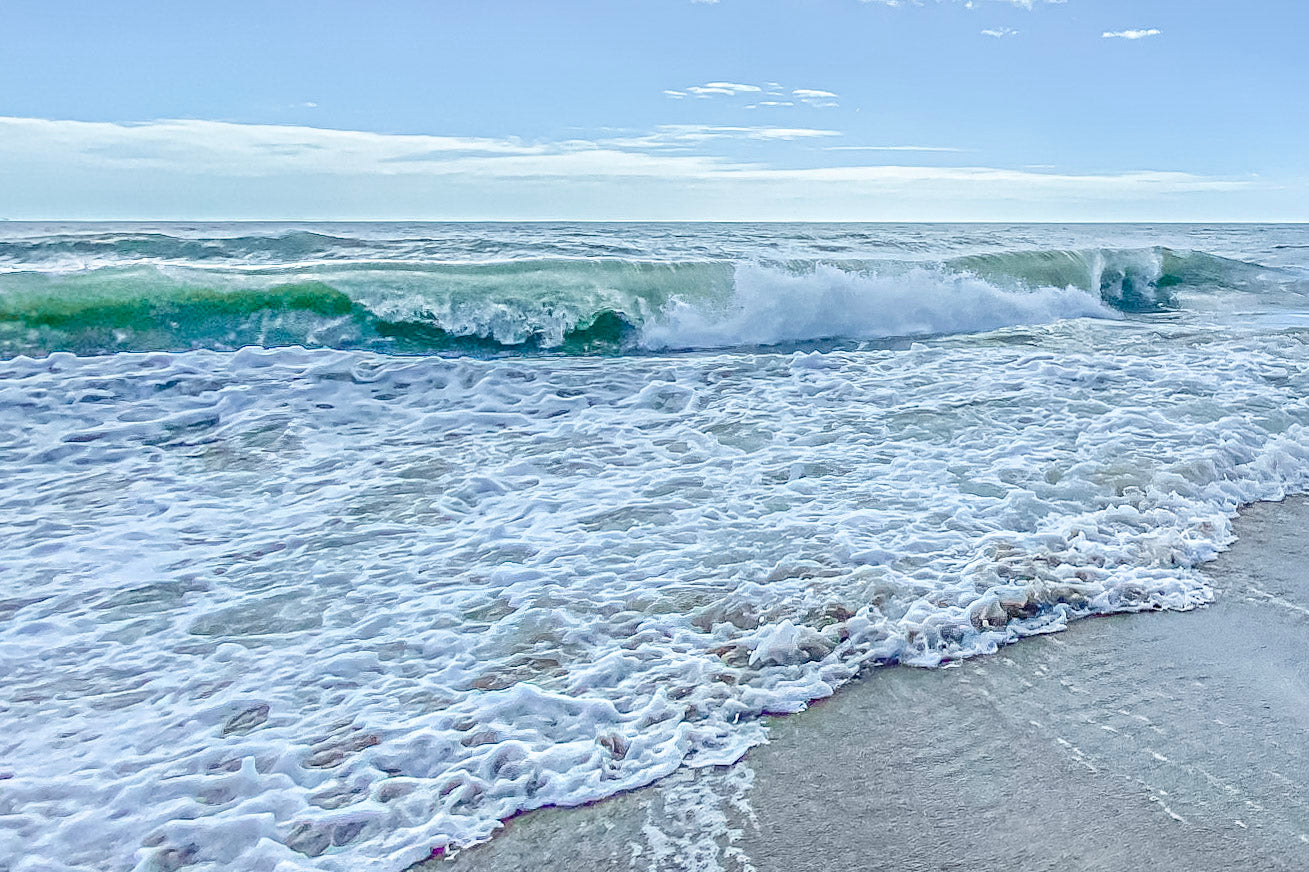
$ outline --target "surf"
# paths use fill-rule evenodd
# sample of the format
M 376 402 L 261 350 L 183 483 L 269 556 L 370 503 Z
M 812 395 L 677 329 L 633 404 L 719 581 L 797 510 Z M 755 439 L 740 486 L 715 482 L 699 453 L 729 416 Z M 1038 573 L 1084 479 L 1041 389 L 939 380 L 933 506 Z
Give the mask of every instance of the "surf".
M 152 236 L 93 240 L 90 244 L 114 246 L 121 263 L 78 270 L 18 269 L 0 273 L 0 355 L 42 356 L 58 350 L 89 356 L 129 351 L 232 350 L 247 346 L 300 346 L 424 355 L 638 354 L 685 350 L 788 346 L 974 333 L 1072 318 L 1118 319 L 1167 312 L 1185 305 L 1187 296 L 1276 289 L 1271 268 L 1199 252 L 1163 248 L 1011 251 L 931 261 L 897 259 L 683 260 L 533 258 L 463 263 L 361 260 L 337 263 L 222 266 L 142 262 L 142 254 L 167 255 L 177 244 L 245 251 L 254 241 L 280 257 L 302 254 L 307 246 L 340 246 L 341 239 L 323 234 L 191 240 Z M 48 244 L 72 246 L 67 237 Z

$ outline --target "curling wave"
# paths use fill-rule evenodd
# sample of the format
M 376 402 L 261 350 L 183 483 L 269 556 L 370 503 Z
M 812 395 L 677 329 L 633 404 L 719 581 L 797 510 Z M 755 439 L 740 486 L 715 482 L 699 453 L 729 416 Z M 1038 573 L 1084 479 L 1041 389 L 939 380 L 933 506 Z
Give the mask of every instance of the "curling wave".
M 1134 250 L 1024 251 L 965 257 L 934 264 L 904 261 L 664 262 L 617 259 L 540 259 L 485 263 L 358 262 L 249 268 L 125 264 L 71 272 L 16 271 L 0 274 L 0 354 L 38 356 L 65 349 L 85 356 L 130 351 L 298 345 L 412 354 L 634 353 L 675 349 L 794 345 L 822 341 L 854 341 L 975 332 L 1080 317 L 1111 318 L 1162 311 L 1181 305 L 1181 293 L 1253 288 L 1269 269 L 1208 254 L 1151 248 Z

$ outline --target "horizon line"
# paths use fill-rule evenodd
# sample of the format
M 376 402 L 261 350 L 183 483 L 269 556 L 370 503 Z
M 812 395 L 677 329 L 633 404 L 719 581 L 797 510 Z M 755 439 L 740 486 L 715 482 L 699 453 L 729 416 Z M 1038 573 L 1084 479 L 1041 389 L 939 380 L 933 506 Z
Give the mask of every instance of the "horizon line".
M 1045 219 L 829 219 L 741 218 L 723 219 L 701 218 L 421 218 L 162 218 L 120 217 L 67 218 L 0 218 L 0 224 L 96 224 L 105 223 L 210 224 L 300 223 L 331 224 L 918 224 L 995 225 L 1018 224 L 1045 225 L 1080 224 L 1255 225 L 1309 225 L 1309 217 L 1290 219 L 1227 219 L 1217 218 L 1195 219 L 1157 218 L 1109 219 L 1095 218 Z

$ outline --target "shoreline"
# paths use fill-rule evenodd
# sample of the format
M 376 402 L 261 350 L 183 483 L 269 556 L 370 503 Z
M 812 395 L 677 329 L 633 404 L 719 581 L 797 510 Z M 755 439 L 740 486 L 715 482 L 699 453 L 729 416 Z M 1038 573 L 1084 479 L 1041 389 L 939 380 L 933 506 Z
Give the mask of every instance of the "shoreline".
M 412 872 L 563 869 L 582 864 L 598 870 L 700 870 L 704 872 L 896 869 L 1115 870 L 1289 870 L 1309 866 L 1309 671 L 1309 498 L 1244 506 L 1236 522 L 1237 541 L 1205 568 L 1218 594 L 1215 604 L 1194 611 L 1083 618 L 1059 634 L 1033 638 L 950 668 L 928 670 L 902 666 L 876 669 L 798 714 L 765 719 L 771 738 L 730 768 L 680 771 L 647 787 L 577 808 L 547 808 L 514 818 L 489 842 L 409 867 Z

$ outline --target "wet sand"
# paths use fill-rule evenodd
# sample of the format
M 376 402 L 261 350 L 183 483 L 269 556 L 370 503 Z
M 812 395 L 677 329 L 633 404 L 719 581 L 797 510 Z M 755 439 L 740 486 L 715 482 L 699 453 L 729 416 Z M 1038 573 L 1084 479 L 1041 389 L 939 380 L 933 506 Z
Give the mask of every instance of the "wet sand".
M 1248 506 L 1237 523 L 1238 542 L 1207 568 L 1219 593 L 1216 605 L 1192 612 L 1109 617 L 1079 621 L 1065 633 L 1034 639 L 947 670 L 879 669 L 797 716 L 770 719 L 770 741 L 727 769 L 680 772 L 649 787 L 580 809 L 546 809 L 514 819 L 492 842 L 413 868 L 433 872 L 541 870 L 668 870 L 786 872 L 829 870 L 1151 870 L 1155 872 L 1309 869 L 1309 500 Z

